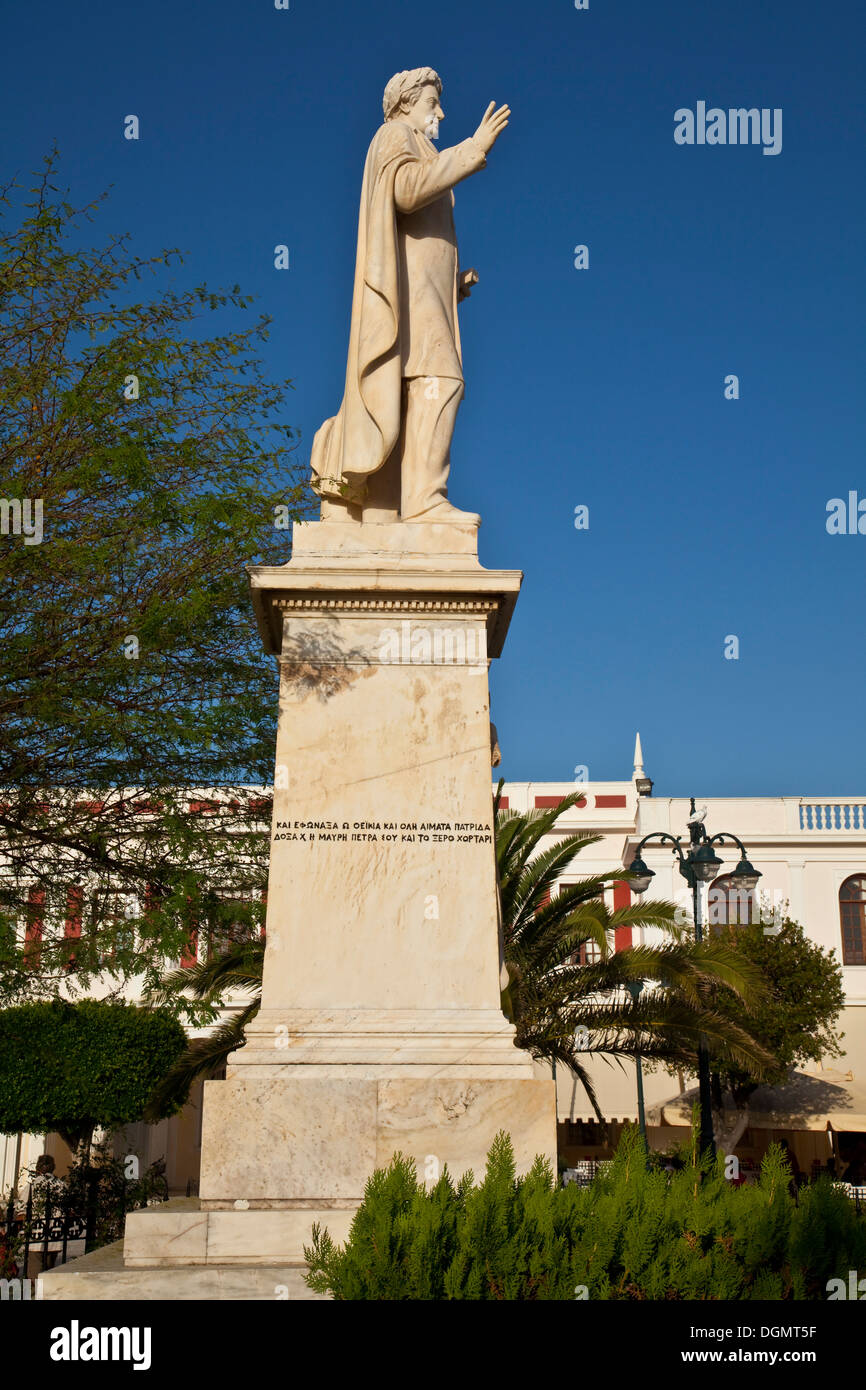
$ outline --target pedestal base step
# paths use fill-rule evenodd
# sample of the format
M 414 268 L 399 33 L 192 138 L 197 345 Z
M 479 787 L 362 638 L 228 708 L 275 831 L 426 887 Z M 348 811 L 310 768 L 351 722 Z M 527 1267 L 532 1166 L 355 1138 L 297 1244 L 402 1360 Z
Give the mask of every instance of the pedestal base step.
M 242 1198 L 232 1210 L 192 1210 L 185 1199 L 182 1208 L 171 1202 L 127 1215 L 124 1245 L 124 1267 L 128 1270 L 155 1268 L 233 1267 L 304 1268 L 304 1246 L 311 1244 L 313 1224 L 326 1228 L 338 1245 L 345 1242 L 359 1202 L 250 1209 Z
M 182 1265 L 167 1268 L 129 1269 L 123 1266 L 123 1242 L 119 1241 L 42 1275 L 40 1279 L 41 1298 L 48 1301 L 282 1301 L 329 1301 L 328 1296 L 312 1292 L 305 1283 L 303 1265 Z

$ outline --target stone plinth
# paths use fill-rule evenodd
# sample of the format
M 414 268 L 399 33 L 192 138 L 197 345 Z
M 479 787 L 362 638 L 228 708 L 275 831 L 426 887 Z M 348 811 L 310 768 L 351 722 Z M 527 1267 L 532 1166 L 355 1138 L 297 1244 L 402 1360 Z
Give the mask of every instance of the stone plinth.
M 296 1265 L 257 1264 L 252 1266 L 214 1262 L 207 1264 L 181 1259 L 174 1265 L 166 1265 L 164 1261 L 157 1267 L 134 1266 L 124 1262 L 123 1241 L 118 1241 L 39 1276 L 39 1296 L 47 1301 L 227 1301 L 231 1300 L 286 1301 L 326 1301 L 328 1296 L 312 1292 L 306 1285 L 301 1268 Z M 189 1204 L 186 1199 L 175 1199 L 163 1208 L 163 1218 L 172 1210 Z
M 199 1212 L 137 1212 L 126 1222 L 126 1268 L 299 1264 L 315 1220 L 343 1240 L 370 1174 L 399 1150 L 415 1158 L 421 1173 L 482 1171 L 489 1146 L 499 1129 L 510 1132 L 521 1172 L 541 1153 L 555 1162 L 554 1082 L 537 1079 L 500 1008 L 501 958 L 492 807 L 488 663 L 501 652 L 522 576 L 479 566 L 475 527 L 413 524 L 357 525 L 330 522 L 296 525 L 290 564 L 251 570 L 254 603 L 265 648 L 279 657 L 281 679 L 262 1007 L 222 1080 L 205 1084 Z

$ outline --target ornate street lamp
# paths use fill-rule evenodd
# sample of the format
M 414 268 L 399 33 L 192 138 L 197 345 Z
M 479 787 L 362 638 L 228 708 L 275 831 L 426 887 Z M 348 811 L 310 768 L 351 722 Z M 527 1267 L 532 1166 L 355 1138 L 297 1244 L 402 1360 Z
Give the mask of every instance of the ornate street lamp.
M 738 837 L 726 831 L 708 837 L 703 822 L 707 809 L 696 812 L 695 799 L 691 798 L 688 824 L 689 836 L 688 852 L 683 850 L 683 836 L 675 837 L 666 832 L 652 832 L 641 839 L 629 868 L 631 888 L 638 896 L 646 892 L 655 874 L 641 858 L 641 850 L 652 840 L 672 844 L 672 853 L 677 856 L 679 871 L 692 889 L 695 939 L 699 943 L 703 940 L 700 884 L 714 881 L 723 862 L 715 853 L 713 846 L 731 842 L 739 848 L 741 856 L 732 876 L 738 889 L 753 892 L 761 875 L 748 860 L 745 847 Z M 703 1154 L 708 1148 L 715 1157 L 711 1097 L 709 1055 L 704 1035 L 699 1041 L 698 1068 L 700 1103 L 700 1147 Z M 642 1093 L 642 1079 L 639 1072 L 639 1093 Z

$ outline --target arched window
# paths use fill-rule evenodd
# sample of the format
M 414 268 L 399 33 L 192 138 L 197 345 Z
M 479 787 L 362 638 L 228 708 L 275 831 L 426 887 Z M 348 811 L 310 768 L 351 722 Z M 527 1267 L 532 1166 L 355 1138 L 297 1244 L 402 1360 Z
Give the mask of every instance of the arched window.
M 846 965 L 866 965 L 866 874 L 851 876 L 841 886 L 839 895 L 842 941 L 842 962 Z
M 753 892 L 745 889 L 736 882 L 734 875 L 725 875 L 713 881 L 708 894 L 707 919 L 711 934 L 717 935 L 726 927 L 749 925 L 758 919 L 758 911 Z
M 597 963 L 601 958 L 601 954 L 597 942 L 589 938 L 581 944 L 576 952 L 569 959 L 570 964 L 585 966 Z

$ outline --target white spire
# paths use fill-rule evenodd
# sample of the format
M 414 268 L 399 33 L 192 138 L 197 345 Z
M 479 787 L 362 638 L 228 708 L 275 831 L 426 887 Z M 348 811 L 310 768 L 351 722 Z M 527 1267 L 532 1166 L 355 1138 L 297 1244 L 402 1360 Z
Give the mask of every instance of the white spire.
M 640 734 L 639 731 L 636 735 L 634 755 L 634 768 L 633 775 L 634 779 L 646 777 L 643 764 L 643 758 Z

